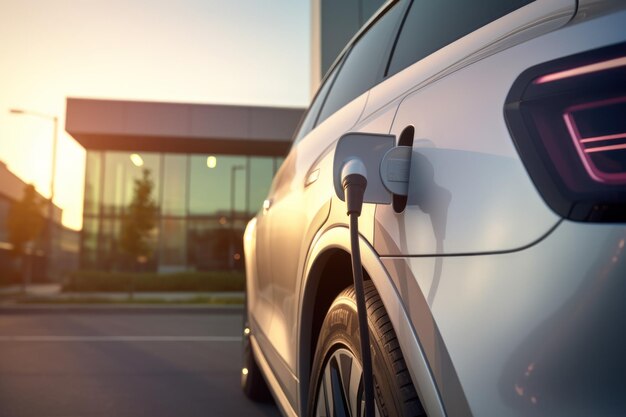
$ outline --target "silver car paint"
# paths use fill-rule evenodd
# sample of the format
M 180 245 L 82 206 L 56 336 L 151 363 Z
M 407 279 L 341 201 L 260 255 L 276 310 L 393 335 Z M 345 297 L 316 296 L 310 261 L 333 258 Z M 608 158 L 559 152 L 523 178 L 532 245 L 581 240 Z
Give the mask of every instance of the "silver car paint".
M 271 310 L 262 312 L 251 308 L 251 315 L 258 324 L 256 331 L 264 334 L 256 339 L 262 349 L 276 360 L 269 361 L 293 408 L 297 408 L 298 396 L 296 371 L 297 349 L 296 341 L 298 297 L 302 283 L 297 277 L 301 276 L 305 258 L 313 236 L 326 220 L 334 191 L 326 185 L 331 184 L 332 167 L 321 167 L 319 157 L 320 151 L 328 147 L 344 132 L 350 129 L 358 119 L 365 104 L 366 95 L 362 95 L 330 117 L 296 147 L 292 150 L 275 177 L 268 199 L 271 203 L 270 208 L 257 216 L 256 238 L 259 243 L 266 245 L 264 269 L 257 269 L 258 280 L 257 287 L 258 294 L 252 294 L 252 298 L 266 294 L 271 294 Z M 311 172 L 320 169 L 316 179 L 311 182 Z M 257 260 L 257 268 L 261 265 Z
M 626 226 L 581 224 L 565 221 L 540 243 L 526 250 L 503 254 L 450 257 L 383 258 L 383 262 L 392 276 L 410 317 L 417 328 L 435 328 L 439 334 L 430 346 L 420 337 L 447 408 L 457 404 L 445 401 L 452 381 L 445 379 L 446 366 L 452 365 L 474 416 L 621 416 L 625 406 L 623 373 L 626 368 L 623 304 L 626 287 Z M 448 416 L 461 415 L 447 409 Z M 430 313 L 422 315 L 425 304 Z
M 559 28 L 571 20 L 576 9 L 576 0 L 537 0 L 493 22 L 444 47 L 438 51 L 398 73 L 371 89 L 367 105 L 363 112 L 362 120 L 366 120 L 375 112 L 412 91 L 417 90 L 464 67 L 496 53 Z
M 473 185 L 498 182 L 489 178 L 481 167 L 455 174 L 444 171 L 450 168 L 455 152 L 472 152 L 472 156 L 507 159 L 509 165 L 516 166 L 514 149 L 495 107 L 501 109 L 507 90 L 498 91 L 500 87 L 510 85 L 518 73 L 531 65 L 584 50 L 626 40 L 626 11 L 575 24 L 515 47 L 474 64 L 413 95 L 423 94 L 423 104 L 415 98 L 408 116 L 397 114 L 392 133 L 396 133 L 413 118 L 417 131 L 435 129 L 427 149 L 416 146 L 414 150 L 428 160 L 435 170 L 434 184 L 451 190 L 451 201 L 446 221 L 414 222 L 413 233 L 426 232 L 427 238 L 406 234 L 404 245 L 390 246 L 401 253 L 421 256 L 408 258 L 383 258 L 400 292 L 422 342 L 436 329 L 440 336 L 426 352 L 449 415 L 464 415 L 449 410 L 459 398 L 452 395 L 446 403 L 446 390 L 455 384 L 444 378 L 449 366 L 455 371 L 473 415 L 487 416 L 518 415 L 584 416 L 619 416 L 625 404 L 613 405 L 588 381 L 582 381 L 565 368 L 577 365 L 581 375 L 588 375 L 592 366 L 603 367 L 601 375 L 611 375 L 611 365 L 623 371 L 624 364 L 619 362 L 624 343 L 619 326 L 595 332 L 589 328 L 616 320 L 611 309 L 602 310 L 602 305 L 624 302 L 614 294 L 624 294 L 621 282 L 626 275 L 626 263 L 622 254 L 626 230 L 625 226 L 564 223 L 546 236 L 552 226 L 540 231 L 533 222 L 552 215 L 535 193 L 530 192 L 525 172 L 515 167 L 516 175 L 507 174 L 508 184 L 526 197 L 521 202 L 503 186 L 500 191 L 504 200 L 518 201 L 519 207 L 506 207 L 514 216 L 508 219 L 517 227 L 537 231 L 536 238 L 542 241 L 524 250 L 516 250 L 515 244 L 486 246 L 492 232 L 525 236 L 500 223 L 501 212 L 483 218 L 486 224 L 464 236 L 457 234 L 459 223 L 451 222 L 451 208 L 456 197 L 466 205 L 464 213 L 466 222 L 480 220 L 482 213 L 492 214 L 490 201 L 501 208 L 503 203 L 489 197 L 490 191 Z M 445 110 L 450 114 L 476 121 L 468 131 L 478 139 L 470 142 L 457 140 L 458 125 L 442 123 L 437 114 Z M 508 253 L 475 256 L 429 257 L 432 253 L 462 253 L 480 246 L 475 243 L 483 243 L 484 252 L 512 251 Z M 467 111 L 459 113 L 456 104 L 446 107 L 438 97 L 450 97 L 444 90 L 459 91 L 462 84 L 465 88 L 458 99 Z M 484 203 L 472 209 L 472 196 L 459 185 L 461 174 L 472 177 L 471 189 Z M 378 207 L 377 222 L 387 228 L 394 223 L 384 216 L 387 207 Z M 445 247 L 436 241 L 438 224 L 444 226 Z M 489 87 L 470 85 L 469 80 L 481 79 L 481 75 L 489 80 Z M 427 305 L 433 323 L 423 323 L 425 315 L 419 304 Z M 471 106 L 471 97 L 481 90 L 481 106 Z M 609 364 L 597 357 L 575 356 L 581 352 L 592 352 L 606 358 Z M 599 337 L 605 345 L 599 348 L 589 334 Z M 419 288 L 411 292 L 411 276 L 415 277 Z M 417 213 L 407 209 L 405 219 Z M 538 210 L 528 218 L 525 210 Z M 399 229 L 394 242 L 402 242 Z M 378 232 L 377 228 L 376 249 L 380 249 Z M 543 371 L 538 371 L 538 361 L 542 361 Z M 500 166 L 494 172 L 508 172 Z M 403 216 L 393 214 L 399 223 Z M 593 313 L 593 317 L 585 316 L 584 311 Z
M 273 307 L 272 313 L 259 313 L 251 306 L 251 314 L 255 317 L 256 327 L 252 332 L 261 332 L 265 337 L 265 344 L 259 344 L 259 354 L 275 357 L 273 361 L 268 361 L 266 372 L 270 372 L 281 380 L 274 388 L 285 391 L 290 403 L 282 406 L 302 411 L 301 395 L 297 387 L 303 385 L 299 379 L 300 371 L 297 366 L 298 346 L 299 342 L 296 340 L 298 321 L 302 313 L 299 309 L 302 284 L 307 275 L 307 271 L 302 269 L 303 261 L 309 253 L 310 238 L 323 239 L 324 231 L 316 232 L 306 231 L 306 227 L 301 226 L 299 222 L 284 221 L 283 217 L 276 215 L 277 221 L 289 225 L 299 224 L 296 228 L 298 239 L 304 239 L 299 245 L 292 245 L 279 252 L 279 266 L 281 257 L 298 260 L 296 275 L 292 275 L 293 266 L 288 270 L 276 268 L 291 275 L 284 275 L 283 279 L 290 279 L 294 281 L 294 292 L 290 293 L 291 288 L 281 283 L 273 283 L 275 270 L 266 281 L 267 293 L 271 294 Z M 485 153 L 496 158 L 506 158 L 501 164 L 509 167 L 509 177 L 516 181 L 516 186 L 521 187 L 521 193 L 529 198 L 521 202 L 524 206 L 527 202 L 530 208 L 539 214 L 539 228 L 527 220 L 521 224 L 532 229 L 519 232 L 524 239 L 502 237 L 482 240 L 473 233 L 480 234 L 484 231 L 478 228 L 460 233 L 451 232 L 451 226 L 448 226 L 444 250 L 466 251 L 460 249 L 469 248 L 470 253 L 474 251 L 470 246 L 476 243 L 481 243 L 481 250 L 493 251 L 512 250 L 533 243 L 545 236 L 558 222 L 557 218 L 545 207 L 523 171 L 510 142 L 507 132 L 502 130 L 503 122 L 501 111 L 507 89 L 495 94 L 501 94 L 500 112 L 496 117 L 493 113 L 488 117 L 495 117 L 490 123 L 495 125 L 496 133 L 489 132 L 488 126 L 477 126 L 484 129 L 487 134 L 479 139 L 492 140 L 498 150 Z M 558 56 L 606 44 L 609 39 L 624 40 L 620 24 L 625 18 L 623 14 L 608 16 L 606 21 L 590 21 L 592 26 L 575 25 L 544 36 L 537 40 L 523 43 L 514 48 L 521 57 L 533 57 L 532 62 L 521 58 L 516 59 L 512 52 L 506 51 L 511 59 L 519 65 L 516 69 L 518 73 L 535 62 L 552 59 Z M 336 114 L 321 125 L 295 148 L 300 155 L 294 166 L 289 187 L 298 192 L 302 191 L 309 175 L 319 168 L 318 178 L 315 183 L 320 196 L 315 197 L 317 212 L 330 200 L 327 190 L 332 190 L 331 181 L 327 173 L 329 169 L 328 162 L 329 155 L 316 161 L 314 157 L 320 154 L 322 149 L 327 149 L 342 134 L 349 130 L 355 119 L 350 123 L 340 120 L 340 114 Z M 406 92 L 416 80 L 410 73 L 423 64 L 419 63 L 374 88 L 371 92 L 356 99 L 357 104 L 352 103 L 351 115 L 358 114 L 365 108 L 363 113 L 366 117 L 353 130 L 375 133 L 387 133 L 391 128 L 397 106 L 405 95 L 402 91 Z M 466 362 L 462 353 L 462 343 L 456 338 L 447 339 L 455 330 L 454 313 L 446 314 L 446 308 L 440 307 L 441 311 L 433 312 L 434 321 L 440 329 L 442 335 L 446 340 L 446 344 L 451 343 L 449 350 L 453 369 L 459 369 L 457 379 L 463 384 L 472 383 L 474 377 L 478 382 L 482 375 L 474 371 L 470 363 Z M 439 88 L 441 94 L 444 94 L 446 83 L 455 81 L 459 83 L 478 65 L 491 59 L 498 60 L 499 54 L 484 58 L 468 67 L 459 66 L 455 67 L 448 62 L 444 62 L 444 54 L 435 54 L 431 62 L 435 70 L 434 78 L 447 68 L 453 68 L 446 77 L 431 86 L 433 79 L 426 79 L 426 84 L 414 88 L 416 97 L 429 89 L 419 92 L 427 84 L 431 90 Z M 561 25 L 568 20 L 567 11 L 572 2 L 546 0 L 533 3 L 535 5 L 559 5 L 551 9 L 554 15 L 546 20 L 544 16 L 536 16 L 536 22 L 526 22 L 528 31 L 521 30 L 510 37 L 532 34 L 537 36 L 539 27 L 542 31 L 553 29 L 556 24 Z M 409 359 L 413 381 L 424 383 L 425 376 L 419 372 L 420 367 L 416 365 L 419 361 L 421 349 L 415 334 L 411 332 L 401 331 L 399 335 L 402 350 Z M 431 232 L 430 242 L 427 238 L 416 246 L 409 246 L 408 242 L 403 245 L 395 246 L 407 252 L 389 252 L 386 254 L 419 254 L 424 248 L 431 249 L 422 254 L 447 253 L 455 252 L 438 250 L 435 233 Z M 396 330 L 410 328 L 410 323 L 403 318 L 404 308 L 398 299 L 387 295 L 383 300 L 388 309 L 391 309 L 392 322 Z M 472 412 L 485 411 L 486 404 L 481 409 L 480 395 L 488 395 L 496 401 L 492 385 L 487 384 L 483 393 L 479 388 L 467 391 L 467 387 L 463 385 L 466 390 L 467 400 Z M 378 235 L 372 240 L 373 235 L 378 233 L 378 229 L 374 232 L 374 222 L 372 217 L 375 207 L 367 207 L 361 223 L 369 242 L 378 241 Z M 436 394 L 438 389 L 445 393 L 445 386 L 429 387 L 418 384 L 420 391 L 427 391 L 426 396 L 422 398 L 425 404 L 430 404 L 428 411 L 436 414 L 438 399 L 430 397 Z M 451 279 L 448 274 L 448 265 L 454 263 L 446 263 L 437 267 L 438 260 L 449 259 L 442 257 L 424 259 L 431 260 L 432 270 L 424 275 L 433 274 L 439 269 L 440 289 L 444 280 L 450 285 Z M 345 224 L 345 215 L 333 199 L 328 219 L 323 231 L 332 226 Z M 451 201 L 454 201 L 456 191 L 460 202 L 464 195 L 459 182 L 449 178 L 445 180 L 436 177 L 438 185 L 451 187 Z M 420 290 L 426 294 L 433 293 L 431 303 L 436 299 L 436 306 L 440 305 L 447 306 L 448 301 L 442 301 L 441 290 L 431 291 L 431 286 Z M 371 276 L 380 291 L 387 294 L 391 288 L 385 282 L 385 274 Z M 434 167 L 437 173 L 441 172 L 436 165 L 450 156 L 437 154 L 441 147 L 431 147 L 428 152 L 435 152 L 430 156 L 435 162 Z M 512 83 L 515 73 L 510 69 L 500 75 L 499 83 L 504 83 L 507 79 Z M 468 213 L 489 222 L 480 211 L 478 201 Z M 476 308 L 480 313 L 480 306 L 467 306 L 468 310 L 464 311 L 465 317 L 468 321 L 472 316 L 471 309 Z M 404 293 L 405 301 L 409 306 L 409 313 L 412 305 L 411 294 Z M 515 253 L 529 253 L 537 247 L 541 247 L 543 243 Z M 459 219 L 450 224 L 460 224 L 460 208 L 452 211 Z M 448 258 L 473 260 L 488 257 L 479 256 L 477 257 L 468 257 Z M 501 409 L 508 413 L 518 409 L 503 405 Z M 394 124 L 394 129 L 401 129 L 401 118 L 395 117 L 398 124 Z M 398 233 L 395 238 L 391 232 L 392 241 L 402 243 Z M 251 259 L 254 248 L 246 248 L 246 253 Z M 442 135 L 435 135 L 436 138 L 449 138 L 450 131 Z M 475 178 L 484 178 L 485 173 L 478 170 Z M 249 303 L 253 306 L 256 295 L 251 293 Z M 457 280 L 463 280 L 462 265 L 458 267 L 460 276 Z M 457 44 L 465 42 L 469 36 L 450 46 L 456 48 Z M 512 254 L 491 255 L 504 259 Z M 511 216 L 507 218 L 515 224 L 518 218 Z M 448 289 L 444 294 L 451 298 L 452 289 Z M 568 37 L 577 37 L 579 42 L 573 43 Z M 497 97 L 490 97 L 490 104 L 497 102 Z M 329 246 L 341 247 L 341 243 L 335 242 Z M 508 228 L 509 235 L 515 235 L 516 231 Z M 485 377 L 482 379 L 492 384 L 494 380 Z M 408 258 L 410 267 L 414 265 L 412 260 L 417 258 Z M 489 196 L 489 190 L 483 190 L 483 196 Z M 385 209 L 377 207 L 377 216 Z M 430 224 L 426 224 L 426 230 L 434 230 Z M 452 146 L 444 151 L 452 151 L 457 150 Z M 448 415 L 455 415 L 453 410 L 449 408 Z M 311 219 L 315 216 L 310 212 L 307 218 Z M 469 150 L 474 157 L 477 150 Z M 452 305 L 451 310 L 461 315 Z M 484 340 L 485 344 L 494 342 L 492 340 Z M 300 150 L 307 148 L 306 155 Z M 493 44 L 505 42 L 501 39 Z M 416 148 L 417 153 L 425 150 Z M 450 141 L 458 146 L 460 142 Z M 534 258 L 529 255 L 527 262 Z M 552 235 L 544 239 L 546 243 Z M 504 404 L 507 402 L 501 399 L 500 403 Z M 272 317 L 260 317 L 268 314 Z M 444 323 L 440 325 L 439 321 L 443 319 Z M 542 279 L 547 279 L 544 272 Z M 581 265 L 585 262 L 581 257 Z M 523 270 L 514 272 L 521 274 Z M 434 139 L 428 139 L 434 144 Z M 334 226 L 330 230 L 338 229 Z M 250 268 L 257 268 L 253 264 Z M 488 413 L 484 415 L 498 415 Z M 266 323 L 264 328 L 261 322 Z M 422 338 L 426 335 L 417 335 Z M 416 140 L 421 138 L 416 135 Z M 445 185 L 438 182 L 444 181 Z M 264 240 L 258 240 L 259 244 Z M 491 276 L 491 280 L 497 279 Z M 497 344 L 492 348 L 498 348 Z M 434 363 L 428 363 L 432 367 Z M 410 244 L 415 245 L 417 241 Z
M 556 49 L 538 46 L 536 40 L 484 57 L 488 37 L 506 30 L 497 20 L 494 28 L 486 26 L 405 70 L 419 88 L 403 98 L 396 114 L 391 133 L 398 136 L 406 126 L 415 126 L 414 151 L 408 205 L 403 215 L 397 215 L 390 206 L 379 205 L 376 214 L 375 249 L 382 255 L 415 254 L 423 255 L 480 253 L 511 250 L 527 246 L 538 240 L 552 229 L 560 219 L 545 204 L 527 175 L 510 138 L 502 113 L 503 103 L 512 83 L 522 71 L 532 65 L 552 58 Z M 533 3 L 534 9 L 523 8 L 499 20 L 508 20 L 511 36 L 508 46 L 529 32 L 510 29 L 521 27 L 546 30 L 571 18 L 574 10 L 573 2 Z M 373 89 L 369 103 L 373 102 L 378 90 L 385 90 L 385 84 Z M 528 21 L 540 10 L 545 12 L 544 19 Z M 481 59 L 475 62 L 473 50 L 481 54 Z M 470 45 L 476 49 L 465 49 Z
M 556 224 L 558 218 L 545 204 L 530 180 L 517 154 L 502 116 L 502 108 L 508 90 L 519 73 L 532 65 L 588 49 L 625 40 L 624 11 L 589 22 L 594 28 L 585 23 L 570 26 L 516 46 L 466 67 L 411 94 L 401 104 L 391 132 L 397 135 L 408 125 L 416 126 L 412 182 L 407 209 L 403 215 L 396 215 L 388 205 L 377 208 L 375 246 L 380 255 L 409 254 L 424 255 L 482 253 L 512 250 L 524 247 L 541 238 Z M 431 189 L 433 194 L 425 205 L 417 201 L 422 188 Z M 429 177 L 430 187 L 421 179 Z

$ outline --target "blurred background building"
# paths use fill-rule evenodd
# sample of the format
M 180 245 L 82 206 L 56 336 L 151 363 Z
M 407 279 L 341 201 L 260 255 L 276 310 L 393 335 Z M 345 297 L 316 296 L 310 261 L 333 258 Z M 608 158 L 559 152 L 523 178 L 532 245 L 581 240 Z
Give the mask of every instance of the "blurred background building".
M 120 245 L 123 220 L 131 203 L 136 180 L 140 179 L 144 170 L 148 170 L 153 182 L 152 198 L 157 207 L 156 226 L 150 237 L 151 254 L 144 264 L 146 270 L 160 272 L 191 270 L 243 269 L 242 236 L 246 223 L 261 207 L 272 181 L 291 145 L 291 138 L 305 109 L 297 108 L 211 105 L 67 98 L 64 129 L 86 150 L 83 223 L 82 231 L 76 232 L 61 225 L 61 208 L 55 206 L 51 254 L 46 256 L 43 238 L 35 244 L 32 255 L 42 271 L 34 270 L 33 277 L 60 279 L 67 270 L 80 269 L 114 271 L 127 269 Z M 346 44 L 383 4 L 384 0 L 311 0 L 311 37 L 310 52 L 311 96 L 315 93 L 324 75 Z M 25 184 L 8 170 L 5 164 L 0 164 L 0 268 L 10 266 L 8 256 L 11 246 L 7 241 L 6 218 L 10 204 L 21 197 Z
M 80 242 L 80 233 L 63 226 L 61 222 L 62 214 L 62 209 L 54 205 L 53 210 L 53 227 L 52 238 L 53 262 L 47 266 L 49 270 L 46 274 L 45 243 L 42 238 L 29 247 L 26 254 L 32 266 L 32 277 L 36 280 L 44 280 L 48 275 L 59 276 L 68 271 L 75 270 L 78 266 Z M 11 268 L 12 264 L 11 253 L 12 246 L 9 241 L 7 221 L 11 205 L 15 202 L 21 200 L 27 184 L 9 170 L 6 164 L 0 160 L 0 278 L 10 281 L 15 272 Z M 42 217 L 47 218 L 48 212 L 47 208 L 41 210 Z M 41 201 L 47 201 L 44 197 L 39 195 Z
M 243 269 L 242 237 L 245 226 L 261 207 L 272 180 L 291 144 L 291 138 L 302 113 L 301 109 L 76 99 L 69 98 L 67 102 L 66 130 L 87 150 L 84 209 L 80 264 L 82 269 L 123 270 L 127 267 L 120 245 L 124 217 L 133 198 L 134 184 L 147 169 L 153 182 L 152 197 L 157 207 L 156 227 L 150 239 L 151 254 L 144 264 L 147 271 L 170 272 L 186 270 Z
M 244 227 L 261 207 L 273 177 L 290 148 L 293 134 L 305 109 L 99 100 L 68 98 L 66 112 L 66 131 L 87 150 L 83 226 L 80 242 L 80 269 L 113 270 L 125 269 L 119 243 L 124 215 L 133 197 L 134 180 L 140 178 L 144 169 L 149 170 L 154 183 L 153 197 L 158 208 L 157 228 L 151 238 L 152 255 L 146 262 L 147 270 L 162 272 L 189 270 L 240 269 L 244 268 L 242 242 Z M 311 82 L 313 95 L 324 74 L 350 39 L 385 1 L 381 0 L 352 0 L 339 2 L 328 0 L 312 0 L 311 5 Z

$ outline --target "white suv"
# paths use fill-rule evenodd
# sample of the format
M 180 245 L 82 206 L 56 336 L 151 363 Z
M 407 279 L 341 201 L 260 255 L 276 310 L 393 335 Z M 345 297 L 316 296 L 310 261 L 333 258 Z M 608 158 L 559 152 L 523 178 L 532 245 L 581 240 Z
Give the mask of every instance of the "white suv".
M 350 137 L 352 149 L 376 160 L 376 143 L 409 148 L 407 165 L 395 172 L 406 183 L 407 193 L 392 194 L 387 204 L 366 201 L 359 221 L 361 261 L 363 265 L 377 414 L 384 416 L 626 416 L 626 1 L 578 0 L 404 0 L 387 3 L 351 41 L 328 72 L 295 137 L 293 148 L 276 176 L 262 211 L 249 224 L 244 237 L 247 273 L 247 298 L 242 385 L 249 398 L 266 398 L 268 388 L 285 416 L 359 416 L 363 411 L 362 372 L 346 204 L 335 192 L 336 171 L 335 155 L 340 138 Z M 370 161 L 366 165 L 369 177 L 392 175 Z

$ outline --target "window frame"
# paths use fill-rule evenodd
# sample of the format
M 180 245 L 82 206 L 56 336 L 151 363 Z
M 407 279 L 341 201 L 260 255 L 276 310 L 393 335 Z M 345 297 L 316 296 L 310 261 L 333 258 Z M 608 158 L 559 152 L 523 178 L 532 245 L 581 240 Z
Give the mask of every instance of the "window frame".
M 343 105 L 334 111 L 331 115 L 340 110 L 359 96 L 367 92 L 382 82 L 387 78 L 386 74 L 389 64 L 408 12 L 412 3 L 412 0 L 390 0 L 382 6 L 355 35 L 344 49 L 340 55 L 341 59 L 341 64 L 334 78 L 333 83 L 330 87 L 318 112 L 315 127 L 320 123 L 319 117 L 323 112 L 329 95 L 333 88 L 334 84 L 341 74 L 345 63 L 349 61 L 352 52 L 361 39 L 396 5 L 399 9 L 399 16 L 389 38 L 389 42 L 382 57 L 379 61 L 379 68 L 374 83 L 361 93 L 351 99 Z
M 391 73 L 390 72 L 394 57 L 396 53 L 396 48 L 405 29 L 405 26 L 413 6 L 420 0 L 409 0 L 405 12 L 402 22 L 396 36 L 391 54 L 390 54 L 385 71 L 385 79 L 393 76 L 399 73 L 413 65 L 425 59 L 431 55 L 469 35 L 494 22 L 512 13 L 537 1 L 538 0 L 527 0 L 526 4 L 512 9 L 506 13 L 490 19 L 489 21 L 474 29 L 447 43 L 443 44 L 433 51 L 428 54 L 421 57 L 403 66 Z
M 293 143 L 295 145 L 304 139 L 312 131 L 317 127 L 319 115 L 325 103 L 327 97 L 333 85 L 337 75 L 341 68 L 346 51 L 344 49 L 327 72 L 320 85 L 306 112 L 302 116 L 295 132 Z M 314 119 L 308 131 L 301 134 L 301 130 L 308 119 L 310 115 Z M 315 114 L 309 114 L 318 100 L 321 100 L 320 105 L 316 110 Z M 321 96 L 322 92 L 326 86 L 326 83 L 329 83 L 328 88 L 325 92 L 323 97 Z
M 404 0 L 389 0 L 368 20 L 345 46 L 326 73 L 308 109 L 301 118 L 295 133 L 292 147 L 296 145 L 308 136 L 320 123 L 319 117 L 326 103 L 327 98 L 350 53 L 355 45 L 391 8 Z M 386 54 L 386 63 L 381 60 L 383 70 L 378 74 L 376 83 L 370 87 L 370 89 L 379 84 L 386 79 L 386 75 L 389 64 L 408 11 L 412 1 L 408 0 L 401 11 L 401 15 L 395 28 L 392 35 L 392 40 Z M 310 129 L 301 135 L 301 130 L 306 120 L 308 119 L 310 111 L 317 102 L 318 99 L 321 100 L 320 106 L 316 111 L 313 122 Z M 327 82 L 330 83 L 323 97 L 319 95 L 325 87 Z

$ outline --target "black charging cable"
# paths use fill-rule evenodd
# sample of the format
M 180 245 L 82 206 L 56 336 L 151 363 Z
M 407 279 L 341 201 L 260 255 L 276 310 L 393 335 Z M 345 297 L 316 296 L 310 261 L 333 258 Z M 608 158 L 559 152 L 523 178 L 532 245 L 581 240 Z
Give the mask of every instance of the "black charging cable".
M 375 417 L 374 387 L 368 323 L 363 280 L 363 273 L 359 243 L 358 219 L 361 213 L 367 181 L 365 168 L 361 160 L 350 160 L 344 167 L 342 171 L 342 186 L 344 191 L 350 228 L 351 253 L 354 284 L 356 298 L 360 337 L 360 344 L 362 360 L 365 407 L 365 417 Z

